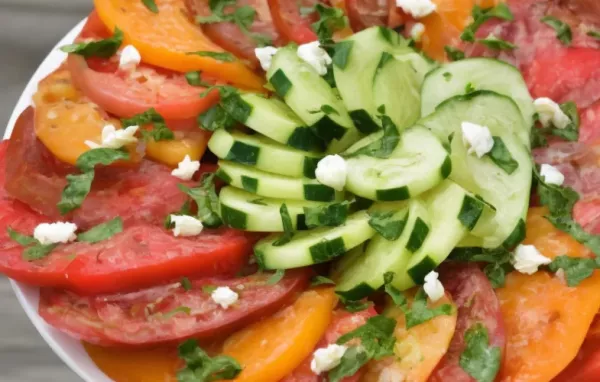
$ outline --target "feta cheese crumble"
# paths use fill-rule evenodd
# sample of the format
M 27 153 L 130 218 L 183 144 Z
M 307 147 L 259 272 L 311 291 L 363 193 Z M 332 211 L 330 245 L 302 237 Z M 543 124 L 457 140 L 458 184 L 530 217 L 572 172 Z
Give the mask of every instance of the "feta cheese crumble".
M 425 283 L 424 282 L 423 288 L 425 292 L 431 301 L 434 302 L 438 300 L 444 296 L 445 292 L 444 288 L 441 282 L 438 279 L 439 275 L 436 271 L 431 271 L 426 275 L 424 279 Z
M 199 170 L 200 166 L 200 161 L 192 161 L 188 154 L 182 161 L 178 163 L 178 168 L 172 170 L 171 174 L 176 177 L 182 180 L 190 180 L 193 176 L 195 172 Z
M 203 229 L 203 225 L 201 221 L 194 217 L 185 215 L 170 215 L 170 220 L 174 225 L 173 232 L 174 236 L 195 236 L 201 233 Z
M 56 222 L 54 223 L 42 223 L 35 227 L 33 237 L 43 245 L 61 243 L 66 243 L 74 241 L 77 237 L 75 233 L 77 229 L 77 225 L 69 222 Z
M 132 45 L 128 45 L 124 47 L 120 54 L 119 65 L 119 69 L 124 70 L 134 69 L 138 65 L 140 64 L 141 60 L 141 56 L 137 49 Z
M 410 35 L 413 40 L 417 42 L 420 41 L 425 31 L 425 25 L 421 23 L 418 23 L 414 24 L 410 31 Z
M 99 148 L 106 148 L 117 149 L 129 144 L 136 143 L 138 140 L 135 135 L 139 127 L 136 125 L 128 127 L 124 129 L 116 129 L 114 125 L 110 124 L 103 127 L 101 141 L 101 144 L 87 140 L 84 143 L 92 149 Z
M 319 41 L 315 41 L 310 43 L 304 44 L 299 46 L 297 50 L 297 55 L 303 60 L 312 66 L 316 70 L 318 74 L 322 76 L 327 73 L 327 65 L 332 64 L 332 59 L 325 50 L 320 47 Z
M 259 61 L 262 68 L 265 71 L 269 70 L 272 62 L 272 57 L 277 53 L 278 49 L 272 46 L 267 46 L 265 47 L 259 47 L 254 50 L 256 56 Z
M 468 122 L 462 122 L 461 126 L 464 144 L 469 147 L 468 152 L 470 154 L 475 153 L 479 159 L 492 150 L 494 143 L 491 133 L 487 127 Z
M 233 304 L 238 301 L 239 295 L 228 287 L 218 287 L 211 293 L 211 297 L 213 301 L 219 305 L 224 309 L 226 309 Z
M 313 358 L 310 365 L 313 372 L 318 375 L 322 373 L 330 370 L 334 368 L 339 365 L 343 356 L 347 349 L 347 347 L 342 345 L 335 344 L 331 344 L 327 347 L 318 349 L 313 353 Z
M 564 183 L 565 178 L 563 174 L 555 167 L 551 165 L 547 164 L 542 164 L 540 168 L 540 174 L 544 181 L 548 184 L 560 186 Z
M 539 266 L 548 264 L 552 261 L 540 253 L 535 246 L 531 245 L 519 245 L 515 250 L 513 260 L 512 262 L 515 269 L 521 273 L 528 274 L 530 275 L 537 272 Z
M 534 101 L 534 107 L 539 117 L 541 123 L 545 128 L 551 125 L 559 129 L 566 128 L 570 122 L 569 117 L 561 110 L 559 105 L 555 102 L 549 98 L 539 98 Z
M 333 188 L 338 191 L 342 191 L 346 183 L 347 171 L 347 162 L 340 156 L 336 154 L 334 155 L 329 155 L 319 161 L 315 171 L 316 179 L 322 184 Z
M 396 0 L 396 6 L 402 8 L 403 11 L 411 15 L 417 19 L 424 17 L 436 11 L 437 7 L 431 0 Z

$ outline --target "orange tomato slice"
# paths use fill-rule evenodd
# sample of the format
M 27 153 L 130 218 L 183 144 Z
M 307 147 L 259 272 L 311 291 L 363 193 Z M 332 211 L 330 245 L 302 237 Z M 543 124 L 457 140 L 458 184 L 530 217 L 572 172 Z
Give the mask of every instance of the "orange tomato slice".
M 434 303 L 427 303 L 431 309 L 447 303 L 453 306 L 453 315 L 442 315 L 406 330 L 405 315 L 399 307 L 394 306 L 393 302 L 389 301 L 384 314 L 397 320 L 395 331 L 396 343 L 394 351 L 395 356 L 369 363 L 361 381 L 366 382 L 377 382 L 384 379 L 382 375 L 393 376 L 395 381 L 425 382 L 447 350 L 454 334 L 457 317 L 457 309 L 450 297 L 446 295 Z M 410 305 L 412 303 L 416 290 L 414 289 L 406 293 Z
M 234 381 L 241 382 L 276 382 L 292 372 L 312 352 L 324 333 L 331 320 L 333 308 L 336 302 L 336 297 L 332 288 L 323 288 L 304 292 L 293 305 L 287 307 L 273 316 L 252 325 L 241 331 L 234 334 L 226 340 L 223 349 L 223 354 L 231 356 L 242 365 L 243 370 Z
M 175 140 L 154 141 L 153 139 L 148 140 L 146 144 L 146 153 L 148 157 L 162 163 L 172 167 L 177 167 L 178 163 L 181 162 L 187 154 L 192 161 L 199 160 L 205 152 L 210 135 L 203 131 L 195 131 L 191 132 L 175 132 Z
M 506 350 L 498 381 L 547 382 L 557 375 L 575 357 L 600 306 L 600 271 L 596 273 L 576 287 L 569 287 L 557 276 L 542 271 L 529 275 L 512 272 L 507 277 L 505 287 L 497 290 L 505 325 L 506 335 Z M 565 254 L 572 257 L 582 257 L 591 255 L 590 251 L 566 234 L 553 227 L 543 216 L 547 211 L 541 208 L 532 208 L 529 213 L 527 224 L 527 236 L 524 243 L 534 245 L 543 255 L 552 258 Z
M 212 58 L 188 54 L 199 51 L 223 52 L 222 48 L 215 44 L 188 18 L 184 0 L 156 0 L 159 11 L 156 15 L 149 11 L 140 0 L 94 0 L 96 11 L 103 22 L 109 29 L 114 30 L 116 26 L 124 32 L 124 44 L 133 44 L 140 53 L 144 62 L 164 68 L 182 72 L 198 70 L 225 81 L 237 84 L 245 88 L 261 90 L 264 80 L 254 72 L 241 61 L 227 62 L 218 61 Z

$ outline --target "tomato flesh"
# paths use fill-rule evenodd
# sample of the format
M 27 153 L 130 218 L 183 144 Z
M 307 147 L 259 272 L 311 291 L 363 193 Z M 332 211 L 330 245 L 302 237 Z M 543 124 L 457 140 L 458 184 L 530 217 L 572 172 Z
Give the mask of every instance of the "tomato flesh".
M 300 11 L 301 8 L 312 8 L 321 1 L 317 0 L 302 0 L 298 1 L 290 0 L 270 0 L 268 1 L 272 14 L 274 23 L 279 31 L 287 40 L 302 44 L 308 43 L 317 40 L 317 36 L 310 26 L 314 21 L 314 15 L 309 15 L 303 16 Z

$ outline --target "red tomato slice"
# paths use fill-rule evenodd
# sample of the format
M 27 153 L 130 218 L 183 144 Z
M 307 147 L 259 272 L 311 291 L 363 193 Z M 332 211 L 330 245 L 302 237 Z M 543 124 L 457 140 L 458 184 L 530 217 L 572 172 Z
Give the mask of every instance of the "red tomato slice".
M 359 31 L 372 26 L 386 26 L 388 21 L 389 13 L 389 9 L 388 0 L 346 0 L 346 7 L 351 27 L 355 31 Z
M 81 91 L 92 101 L 108 112 L 123 118 L 132 116 L 153 108 L 164 118 L 177 120 L 193 118 L 215 104 L 218 100 L 218 92 L 212 92 L 205 97 L 198 97 L 206 88 L 192 86 L 187 83 L 184 74 L 163 69 L 142 63 L 132 71 L 126 71 L 118 69 L 118 56 L 114 56 L 108 59 L 96 58 L 84 59 L 81 55 L 70 54 L 67 63 L 74 82 Z M 97 39 L 106 37 L 111 34 L 100 21 L 95 11 L 91 13 L 79 39 Z
M 311 8 L 322 1 L 316 0 L 268 0 L 271 11 L 273 17 L 273 21 L 278 30 L 287 40 L 302 44 L 308 43 L 317 40 L 317 36 L 310 26 L 315 20 L 313 15 L 309 15 L 303 16 L 300 11 L 301 8 Z
M 502 316 L 498 299 L 489 281 L 483 272 L 474 264 L 450 264 L 443 265 L 440 269 L 440 278 L 446 291 L 450 293 L 458 309 L 458 314 L 455 333 L 450 344 L 448 351 L 429 378 L 429 382 L 444 381 L 460 382 L 465 381 L 476 381 L 460 367 L 459 362 L 460 357 L 465 347 L 464 337 L 467 330 L 476 323 L 480 323 L 487 328 L 491 346 L 500 347 L 504 352 L 505 340 L 505 334 Z
M 356 313 L 351 313 L 343 309 L 338 309 L 333 312 L 332 320 L 322 339 L 320 340 L 315 349 L 323 348 L 335 343 L 339 337 L 365 324 L 368 318 L 378 315 L 374 308 L 370 308 Z M 325 374 L 318 376 L 311 369 L 310 364 L 312 360 L 312 354 L 301 363 L 292 373 L 279 382 L 319 382 L 327 380 Z M 342 382 L 355 382 L 359 380 L 362 374 L 362 370 L 359 370 L 355 375 L 342 379 Z
M 558 375 L 552 379 L 552 382 L 587 382 L 600 380 L 600 339 L 597 335 L 593 336 L 588 335 L 574 360 Z
M 298 293 L 306 287 L 311 273 L 308 269 L 288 271 L 283 279 L 274 285 L 266 284 L 270 274 L 262 273 L 238 279 L 210 278 L 192 281 L 192 288 L 186 291 L 179 282 L 150 288 L 127 294 L 82 297 L 69 292 L 53 289 L 41 289 L 39 314 L 52 326 L 77 338 L 94 344 L 113 345 L 143 345 L 178 342 L 187 338 L 206 338 L 222 336 L 263 317 L 273 314 L 284 305 L 292 301 Z M 212 300 L 210 292 L 202 288 L 214 286 L 227 286 L 239 294 L 238 302 L 226 309 L 222 308 Z
M 254 52 L 254 50 L 258 45 L 256 41 L 246 33 L 239 28 L 236 24 L 228 22 L 219 22 L 221 23 L 203 24 L 202 28 L 204 32 L 211 40 L 224 49 L 239 57 L 244 58 L 255 64 L 258 62 Z M 238 0 L 235 4 L 235 6 L 225 10 L 225 13 L 233 12 L 235 8 L 239 8 L 245 6 L 249 6 L 256 11 L 253 23 L 249 28 L 250 32 L 269 38 L 273 43 L 270 45 L 280 45 L 282 42 L 279 34 L 274 25 L 270 9 L 267 0 Z M 209 6 L 209 1 L 205 0 L 185 0 L 186 4 L 189 11 L 193 17 L 200 16 L 211 16 L 212 12 Z

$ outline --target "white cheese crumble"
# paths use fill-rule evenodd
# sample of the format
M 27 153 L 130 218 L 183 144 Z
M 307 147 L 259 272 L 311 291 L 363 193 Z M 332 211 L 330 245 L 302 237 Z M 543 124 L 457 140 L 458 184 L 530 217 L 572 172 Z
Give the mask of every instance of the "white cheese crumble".
M 178 168 L 172 170 L 171 174 L 176 177 L 182 180 L 190 180 L 193 176 L 195 172 L 199 170 L 200 166 L 200 161 L 192 161 L 188 154 L 182 161 L 178 163 Z
M 410 31 L 410 35 L 413 40 L 417 42 L 420 41 L 425 31 L 425 25 L 421 23 L 418 23 L 414 24 Z
M 469 148 L 468 151 L 469 154 L 475 153 L 479 159 L 492 150 L 494 143 L 491 133 L 487 127 L 468 122 L 462 122 L 461 126 L 463 139 L 463 143 Z
M 425 283 L 424 282 L 423 288 L 425 292 L 431 301 L 434 302 L 438 300 L 444 296 L 445 292 L 444 288 L 441 282 L 438 279 L 439 275 L 436 271 L 431 271 L 426 275 L 424 279 Z
M 513 259 L 512 263 L 516 270 L 522 273 L 531 275 L 537 272 L 539 266 L 548 264 L 552 261 L 540 253 L 535 246 L 531 245 L 518 245 L 515 250 Z
M 141 56 L 138 50 L 132 45 L 128 45 L 124 47 L 120 54 L 119 65 L 119 69 L 124 70 L 134 69 L 138 65 L 140 64 L 141 60 Z
M 303 60 L 312 66 L 316 70 L 318 74 L 322 76 L 327 73 L 327 65 L 332 64 L 332 59 L 325 50 L 320 47 L 319 41 L 315 41 L 310 43 L 304 44 L 299 46 L 297 50 L 297 55 Z
M 542 164 L 540 168 L 540 174 L 544 181 L 548 184 L 560 186 L 564 183 L 565 178 L 563 174 L 555 167 L 551 165 L 547 164 Z
M 211 297 L 213 301 L 219 305 L 224 309 L 226 309 L 233 304 L 238 301 L 239 295 L 228 287 L 218 287 L 211 293 Z
M 254 50 L 256 56 L 259 61 L 262 68 L 265 71 L 269 70 L 272 62 L 272 57 L 277 53 L 278 49 L 272 46 L 267 46 L 265 47 L 259 47 Z
M 334 344 L 330 344 L 328 347 L 324 348 L 317 349 L 313 354 L 313 358 L 310 365 L 313 372 L 318 375 L 322 373 L 330 370 L 334 368 L 339 365 L 343 356 L 347 349 L 346 346 Z
M 170 215 L 170 220 L 174 225 L 173 232 L 174 236 L 195 236 L 201 233 L 203 229 L 203 226 L 202 222 L 194 217 L 185 215 Z
M 411 15 L 417 19 L 424 17 L 436 11 L 437 7 L 431 0 L 396 0 L 396 6 L 402 8 L 403 11 Z
M 346 183 L 347 171 L 347 162 L 340 156 L 336 154 L 334 155 L 329 155 L 320 160 L 315 171 L 316 179 L 322 184 L 333 188 L 338 191 L 342 191 Z
M 561 110 L 559 105 L 555 102 L 549 98 L 542 97 L 544 98 L 539 98 L 534 101 L 534 107 L 539 117 L 541 123 L 545 128 L 551 125 L 559 129 L 565 128 L 569 125 L 570 121 L 569 117 Z
M 54 223 L 42 223 L 35 227 L 33 237 L 43 245 L 59 243 L 66 243 L 74 241 L 77 237 L 75 233 L 77 229 L 77 225 L 69 222 L 56 222 Z
M 135 135 L 139 127 L 136 125 L 128 127 L 124 129 L 116 129 L 114 125 L 110 124 L 103 127 L 101 141 L 101 144 L 87 140 L 84 143 L 92 149 L 99 148 L 106 148 L 117 149 L 129 144 L 136 143 L 138 140 Z

